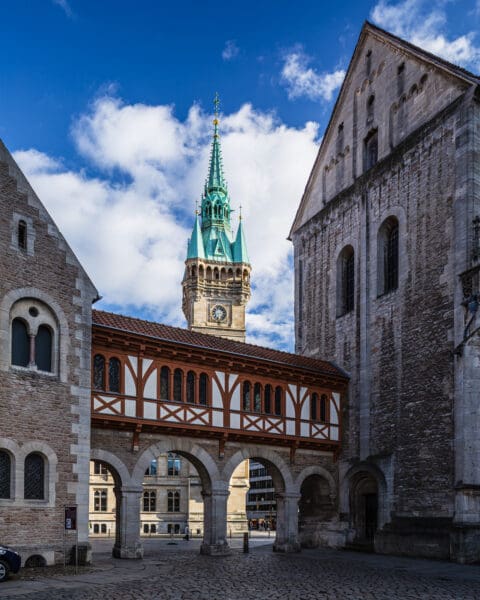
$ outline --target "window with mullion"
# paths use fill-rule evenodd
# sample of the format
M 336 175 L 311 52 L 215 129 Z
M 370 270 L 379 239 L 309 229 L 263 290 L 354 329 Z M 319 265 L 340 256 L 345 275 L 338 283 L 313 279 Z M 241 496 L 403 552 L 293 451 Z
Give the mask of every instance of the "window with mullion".
M 0 498 L 7 499 L 11 497 L 11 459 L 9 454 L 5 451 L 0 451 Z

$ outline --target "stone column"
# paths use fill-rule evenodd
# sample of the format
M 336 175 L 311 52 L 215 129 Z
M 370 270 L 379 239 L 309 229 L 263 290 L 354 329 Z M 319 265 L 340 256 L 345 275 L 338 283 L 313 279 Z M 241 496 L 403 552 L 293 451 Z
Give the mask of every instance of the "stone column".
M 229 493 L 228 486 L 227 487 L 215 488 L 210 491 L 202 491 L 204 506 L 204 539 L 199 552 L 203 554 L 219 556 L 228 554 L 230 551 L 227 541 L 227 504 Z
M 277 510 L 277 523 L 276 540 L 272 549 L 277 552 L 299 552 L 301 549 L 298 532 L 298 505 L 301 495 L 297 493 L 281 493 L 276 494 Z
M 140 541 L 140 501 L 143 491 L 142 487 L 126 486 L 122 486 L 120 489 L 116 488 L 115 493 L 117 501 L 116 540 L 113 550 L 113 556 L 117 558 L 123 558 L 136 559 L 143 558 L 143 548 Z

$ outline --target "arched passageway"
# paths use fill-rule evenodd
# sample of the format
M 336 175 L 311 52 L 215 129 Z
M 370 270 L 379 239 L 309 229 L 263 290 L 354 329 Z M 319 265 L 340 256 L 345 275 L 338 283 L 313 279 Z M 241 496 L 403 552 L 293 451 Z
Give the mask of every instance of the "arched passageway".
M 374 538 L 378 527 L 379 517 L 379 490 L 377 481 L 371 473 L 365 472 L 359 472 L 350 479 L 350 511 L 354 533 L 353 543 L 374 549 Z
M 329 545 L 327 538 L 326 531 L 328 524 L 336 515 L 336 509 L 331 487 L 329 482 L 324 476 L 317 474 L 311 474 L 304 479 L 301 485 L 300 492 L 301 495 L 299 505 L 299 534 L 301 543 L 303 547 L 316 547 L 322 545 Z

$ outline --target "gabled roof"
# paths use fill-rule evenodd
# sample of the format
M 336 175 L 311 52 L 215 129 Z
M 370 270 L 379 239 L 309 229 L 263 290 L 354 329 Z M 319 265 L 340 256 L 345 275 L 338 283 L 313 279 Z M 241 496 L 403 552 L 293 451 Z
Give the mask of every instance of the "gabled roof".
M 409 54 L 414 58 L 421 60 L 443 71 L 449 75 L 460 79 L 465 83 L 476 86 L 480 83 L 480 77 L 461 67 L 455 65 L 438 56 L 431 53 L 365 20 L 361 31 L 333 109 L 311 172 L 287 239 L 292 239 L 293 232 L 297 229 L 297 225 L 301 218 L 307 197 L 315 180 L 322 150 L 329 140 L 331 127 L 337 110 L 349 88 L 350 78 L 360 54 L 360 50 L 368 36 L 371 35 Z
M 140 335 L 155 339 L 161 342 L 172 342 L 197 348 L 216 351 L 220 354 L 254 359 L 257 361 L 301 369 L 311 372 L 338 377 L 346 381 L 348 378 L 345 372 L 330 362 L 303 356 L 227 339 L 215 336 L 191 331 L 158 323 L 98 310 L 92 310 L 92 321 L 93 327 L 101 327 Z

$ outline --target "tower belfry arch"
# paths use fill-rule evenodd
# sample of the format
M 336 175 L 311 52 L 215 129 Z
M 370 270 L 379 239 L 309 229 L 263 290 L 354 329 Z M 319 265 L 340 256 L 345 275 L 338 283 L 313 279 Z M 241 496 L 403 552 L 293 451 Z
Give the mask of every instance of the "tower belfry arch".
M 200 210 L 196 210 L 194 227 L 188 245 L 184 277 L 182 282 L 183 292 L 182 308 L 190 330 L 207 333 L 240 341 L 245 341 L 245 309 L 250 296 L 250 273 L 251 269 L 241 216 L 235 236 L 231 224 L 231 207 L 227 184 L 224 175 L 219 130 L 219 98 L 217 93 L 214 100 L 213 135 L 212 139 L 208 173 L 202 197 Z

